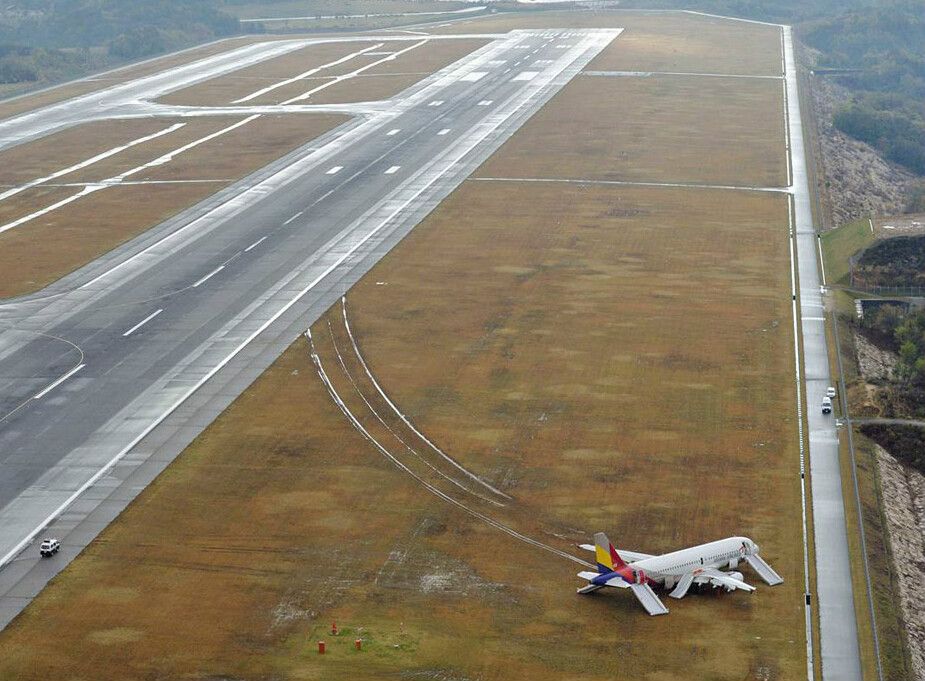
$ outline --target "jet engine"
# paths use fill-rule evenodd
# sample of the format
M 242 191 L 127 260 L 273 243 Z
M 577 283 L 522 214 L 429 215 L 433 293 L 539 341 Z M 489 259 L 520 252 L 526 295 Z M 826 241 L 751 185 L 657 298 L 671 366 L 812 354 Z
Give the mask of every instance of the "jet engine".
M 714 588 L 722 587 L 721 586 L 725 588 L 727 592 L 734 591 L 736 587 L 728 585 L 722 583 L 714 579 L 709 581 Z M 743 581 L 744 577 L 742 573 L 734 571 L 731 571 L 724 573 L 735 580 Z

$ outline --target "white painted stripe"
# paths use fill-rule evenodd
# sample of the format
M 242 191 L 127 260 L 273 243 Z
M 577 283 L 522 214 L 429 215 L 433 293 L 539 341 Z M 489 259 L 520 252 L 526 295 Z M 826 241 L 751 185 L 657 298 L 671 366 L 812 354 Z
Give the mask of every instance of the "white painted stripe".
M 138 173 L 148 168 L 163 165 L 173 160 L 175 156 L 183 153 L 245 125 L 259 118 L 261 114 L 255 114 L 230 125 L 222 129 L 191 142 L 165 154 L 149 162 L 125 172 L 106 181 L 109 182 L 119 182 L 123 179 Z
M 254 248 L 259 245 L 269 237 L 265 236 L 264 236 L 260 238 L 260 239 L 253 243 L 251 245 L 244 249 L 244 252 L 248 252 Z
M 35 395 L 33 399 L 37 400 L 43 397 L 86 366 L 85 364 L 79 364 L 40 392 Z
M 303 211 L 299 211 L 296 213 L 288 219 L 283 223 L 284 226 L 289 224 L 295 220 L 303 214 Z M 331 174 L 330 172 L 327 174 Z
M 400 132 L 400 129 L 396 128 L 391 130 L 387 133 L 387 136 L 393 136 Z
M 0 226 L 0 234 L 24 224 L 66 205 L 78 200 L 83 197 L 100 190 L 104 188 L 103 185 L 92 185 L 86 187 L 79 192 L 67 198 L 61 200 L 44 208 L 29 214 L 11 222 Z
M 444 102 L 443 100 L 434 100 L 429 103 L 428 106 L 434 107 L 438 107 L 442 105 Z
M 194 288 L 199 286 L 206 281 L 217 274 L 225 268 L 225 265 L 222 265 L 217 268 L 211 272 L 200 279 L 195 283 L 191 286 Z
M 478 106 L 489 106 L 492 102 L 494 100 L 482 100 L 477 103 Z
M 343 169 L 343 166 L 335 166 L 325 172 L 328 175 L 333 175 L 339 172 Z
M 175 131 L 185 126 L 185 123 L 177 123 L 158 132 L 138 138 L 120 146 L 108 150 L 83 161 L 62 169 L 51 174 L 31 181 L 25 184 L 0 193 L 0 201 L 4 200 L 27 189 L 49 182 L 58 178 L 89 166 L 135 146 L 148 142 Z
M 395 165 L 393 166 L 392 166 L 383 173 L 386 174 L 393 174 L 397 172 L 400 168 L 402 166 Z
M 530 81 L 534 79 L 539 73 L 535 71 L 523 71 L 517 75 L 511 80 L 516 81 Z
M 384 43 L 379 43 L 345 56 L 336 60 L 311 69 L 295 76 L 281 81 L 272 85 L 262 88 L 244 97 L 235 100 L 232 104 L 240 104 L 245 103 L 279 88 L 307 78 L 327 68 L 341 64 L 353 59 L 359 56 L 383 46 Z
M 485 76 L 488 72 L 480 71 L 473 71 L 461 77 L 460 80 L 464 82 L 476 82 Z
M 337 77 L 302 94 L 281 103 L 287 105 L 308 99 L 314 94 L 343 81 L 354 77 L 382 63 L 394 60 L 400 56 L 427 43 L 427 38 L 412 45 L 409 47 L 382 58 L 346 74 Z
M 817 236 L 818 255 L 821 272 L 822 285 L 823 287 L 827 286 L 826 279 L 825 269 L 825 265 L 821 245 L 821 238 Z
M 124 338 L 127 337 L 163 312 L 163 309 L 159 309 L 154 312 L 132 327 L 122 334 Z
M 260 114 L 255 114 L 204 137 L 191 142 L 138 167 L 129 170 L 121 174 L 105 180 L 97 184 L 89 185 L 76 194 L 16 220 L 0 226 L 0 234 L 31 221 L 88 195 L 112 185 L 117 185 L 125 178 L 138 173 L 148 168 L 166 164 L 178 155 L 238 128 L 260 117 Z
M 438 136 L 442 136 L 447 134 L 451 131 L 450 130 L 449 128 L 444 128 L 437 133 Z

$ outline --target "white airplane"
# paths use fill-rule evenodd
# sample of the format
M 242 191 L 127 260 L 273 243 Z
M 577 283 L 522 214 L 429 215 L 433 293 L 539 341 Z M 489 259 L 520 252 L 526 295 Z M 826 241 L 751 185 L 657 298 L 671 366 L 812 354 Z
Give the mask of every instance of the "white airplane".
M 709 584 L 716 588 L 722 587 L 729 591 L 737 589 L 752 592 L 756 588 L 743 581 L 743 574 L 733 571 L 743 559 L 768 584 L 772 586 L 782 583 L 783 579 L 758 555 L 758 546 L 747 537 L 732 537 L 656 556 L 637 552 L 616 549 L 603 532 L 594 534 L 595 545 L 585 544 L 579 546 L 595 553 L 598 572 L 584 571 L 577 574 L 588 581 L 587 585 L 578 589 L 578 594 L 588 594 L 605 587 L 629 588 L 650 615 L 668 614 L 668 610 L 653 590 L 653 585 L 672 590 L 668 596 L 679 599 L 685 596 L 692 584 Z M 726 567 L 730 572 L 720 570 Z

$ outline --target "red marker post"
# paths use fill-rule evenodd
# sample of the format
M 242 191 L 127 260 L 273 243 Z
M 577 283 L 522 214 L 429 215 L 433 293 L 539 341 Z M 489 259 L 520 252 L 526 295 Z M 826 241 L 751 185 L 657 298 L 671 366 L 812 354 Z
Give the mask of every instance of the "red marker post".
M 318 641 L 318 654 L 322 655 L 325 654 L 325 647 L 326 649 L 325 641 Z

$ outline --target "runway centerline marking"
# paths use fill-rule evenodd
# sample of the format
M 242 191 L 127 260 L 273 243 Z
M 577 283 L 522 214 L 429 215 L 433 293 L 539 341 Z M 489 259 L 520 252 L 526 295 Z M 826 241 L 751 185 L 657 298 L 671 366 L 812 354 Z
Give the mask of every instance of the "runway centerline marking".
M 284 226 L 289 224 L 295 220 L 303 214 L 303 211 L 299 211 L 286 220 L 283 224 Z M 328 174 L 334 174 L 329 172 Z
M 398 127 L 387 132 L 387 136 L 393 136 L 397 134 L 400 130 Z
M 343 166 L 335 166 L 326 171 L 327 176 L 328 175 L 333 175 L 339 172 L 343 169 Z
M 492 102 L 494 100 L 482 100 L 477 103 L 478 106 L 489 106 Z
M 87 365 L 84 364 L 80 364 L 75 367 L 48 386 L 40 392 L 35 395 L 33 399 L 38 400 L 40 399 L 57 387 L 69 378 L 81 370 Z
M 211 272 L 200 279 L 191 286 L 195 288 L 199 286 L 220 272 L 225 268 L 225 265 L 221 265 Z
M 396 173 L 399 170 L 401 166 L 397 165 L 393 165 L 395 166 L 392 166 L 383 173 L 388 175 Z
M 441 106 L 444 102 L 443 100 L 434 100 L 429 103 L 428 106 L 433 107 L 437 107 Z
M 439 136 L 443 136 L 449 133 L 451 129 L 447 128 L 443 128 L 445 129 L 441 129 L 437 134 Z
M 122 334 L 123 338 L 129 336 L 140 328 L 163 312 L 163 308 L 161 308 L 152 313 Z
M 244 249 L 244 252 L 248 252 L 259 245 L 269 237 L 265 236 L 261 237 L 261 238 Z

